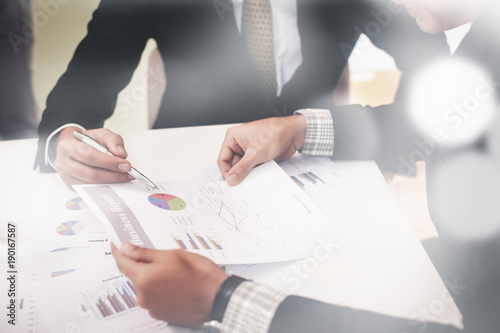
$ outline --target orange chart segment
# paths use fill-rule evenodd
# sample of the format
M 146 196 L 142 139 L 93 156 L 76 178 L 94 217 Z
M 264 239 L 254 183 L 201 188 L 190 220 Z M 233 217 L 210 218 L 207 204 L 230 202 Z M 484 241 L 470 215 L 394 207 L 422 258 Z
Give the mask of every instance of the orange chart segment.
M 148 201 L 155 206 L 162 209 L 166 210 L 175 211 L 179 211 L 184 210 L 187 206 L 184 200 L 178 197 L 168 194 L 160 193 L 156 193 L 158 194 L 153 194 L 148 197 Z

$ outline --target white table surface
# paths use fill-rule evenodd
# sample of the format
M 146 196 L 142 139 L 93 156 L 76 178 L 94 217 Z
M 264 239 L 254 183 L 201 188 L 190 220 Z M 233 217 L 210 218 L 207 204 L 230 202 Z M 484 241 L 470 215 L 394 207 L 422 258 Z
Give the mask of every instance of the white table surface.
M 356 243 L 338 250 L 325 262 L 321 263 L 315 274 L 341 294 L 346 300 L 343 305 L 404 318 L 434 321 L 461 326 L 462 317 L 455 304 L 451 302 L 446 288 L 409 224 L 399 208 L 377 166 L 372 162 L 344 162 L 346 168 L 358 181 L 359 192 L 346 193 L 337 204 L 345 206 L 350 211 L 343 215 L 350 217 L 343 229 Z M 192 128 L 167 129 L 124 134 L 125 143 L 131 163 L 154 180 L 163 175 L 215 163 L 227 126 L 209 126 Z M 55 174 L 42 174 L 32 169 L 36 148 L 36 140 L 0 142 L 0 219 L 23 223 L 27 209 L 23 209 L 22 195 L 49 187 L 64 187 Z

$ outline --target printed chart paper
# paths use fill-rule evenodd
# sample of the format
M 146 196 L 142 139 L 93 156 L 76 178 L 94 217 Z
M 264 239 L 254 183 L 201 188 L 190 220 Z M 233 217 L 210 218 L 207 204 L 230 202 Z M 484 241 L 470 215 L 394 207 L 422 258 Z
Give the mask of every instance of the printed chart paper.
M 46 189 L 26 198 L 27 218 L 26 223 L 18 223 L 19 235 L 18 242 L 20 270 L 18 285 L 18 320 L 15 332 L 32 333 L 75 332 L 89 333 L 100 332 L 157 333 L 180 333 L 199 332 L 195 330 L 176 327 L 150 317 L 147 311 L 138 306 L 134 286 L 118 269 L 111 254 L 108 236 L 101 224 L 79 196 L 73 192 L 65 189 Z
M 156 320 L 149 316 L 148 311 L 139 307 L 137 301 L 137 296 L 133 284 L 120 272 L 112 260 L 107 259 L 100 262 L 96 267 L 80 270 L 72 276 L 67 276 L 49 280 L 43 283 L 43 288 L 38 290 L 37 294 L 39 312 L 44 319 L 51 332 L 104 332 L 149 333 L 157 332 L 172 333 L 184 333 L 193 332 L 197 330 L 172 326 L 165 322 Z
M 230 188 L 222 179 L 216 166 L 178 175 L 156 182 L 163 189 L 154 192 L 137 182 L 122 184 L 76 186 L 77 191 L 102 223 L 111 238 L 118 246 L 125 241 L 149 248 L 166 249 L 182 249 L 203 255 L 220 264 L 247 264 L 286 261 L 304 258 L 311 255 L 319 237 L 329 235 L 339 247 L 350 243 L 349 239 L 313 202 L 301 189 L 297 187 L 276 163 L 272 162 L 256 167 L 242 184 Z M 65 226 L 76 231 L 79 226 Z
M 307 156 L 298 153 L 289 159 L 279 163 L 279 165 L 302 191 L 313 200 L 316 205 L 341 228 L 345 227 L 359 211 L 359 207 L 364 207 L 371 204 L 373 198 L 383 194 L 377 192 L 368 192 L 361 190 L 366 188 L 368 184 L 384 180 L 378 175 L 373 175 L 372 162 L 358 163 L 332 161 L 329 157 L 321 157 Z M 380 191 L 387 187 L 384 183 L 378 183 L 372 187 Z

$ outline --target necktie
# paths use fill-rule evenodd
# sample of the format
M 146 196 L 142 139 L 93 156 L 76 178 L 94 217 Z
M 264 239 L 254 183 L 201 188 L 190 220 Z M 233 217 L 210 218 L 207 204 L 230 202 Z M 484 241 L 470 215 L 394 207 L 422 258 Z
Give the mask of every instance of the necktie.
M 242 27 L 242 32 L 246 39 L 251 58 L 259 72 L 260 84 L 267 102 L 276 97 L 277 91 L 276 66 L 275 65 L 272 10 L 269 0 L 244 0 L 243 8 Z

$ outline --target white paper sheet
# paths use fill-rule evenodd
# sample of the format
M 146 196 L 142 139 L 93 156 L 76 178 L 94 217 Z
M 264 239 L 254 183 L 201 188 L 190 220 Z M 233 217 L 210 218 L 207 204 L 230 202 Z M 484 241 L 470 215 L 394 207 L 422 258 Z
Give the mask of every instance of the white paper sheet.
M 203 255 L 220 264 L 243 264 L 277 262 L 310 257 L 319 237 L 329 236 L 338 247 L 349 244 L 350 240 L 314 203 L 275 163 L 271 162 L 255 168 L 243 183 L 235 187 L 229 187 L 221 178 L 216 166 L 169 177 L 157 182 L 163 188 L 160 193 L 151 191 L 139 183 L 76 186 L 76 189 L 101 222 L 113 241 L 119 245 L 124 241 L 129 241 L 138 245 L 160 249 L 183 249 Z
M 39 288 L 37 294 L 39 312 L 51 332 L 100 332 L 145 333 L 161 332 L 166 333 L 184 333 L 198 331 L 191 329 L 185 329 L 169 325 L 162 321 L 156 320 L 150 317 L 147 311 L 138 306 L 134 288 L 128 279 L 120 273 L 113 260 L 105 260 L 91 269 L 80 270 L 73 275 L 63 276 L 57 279 L 46 280 L 43 284 L 43 288 Z
M 366 175 L 364 166 L 358 162 L 354 163 L 348 162 L 335 162 L 327 157 L 319 157 L 307 156 L 298 153 L 291 158 L 285 161 L 279 163 L 279 165 L 302 191 L 312 199 L 315 204 L 324 211 L 326 215 L 332 219 L 340 228 L 344 228 L 348 224 L 354 214 L 358 213 L 358 208 L 370 203 L 375 196 L 380 194 L 361 190 L 367 187 L 367 182 L 372 182 L 380 179 L 370 174 Z M 384 188 L 378 185 L 371 187 L 377 189 Z
M 313 258 L 308 258 L 302 260 L 278 263 L 246 265 L 228 265 L 224 267 L 229 274 L 235 274 L 239 276 L 247 278 L 257 282 L 263 283 L 286 293 L 309 298 L 332 304 L 338 304 L 345 300 L 332 286 L 321 279 L 315 272 L 317 268 L 321 263 Z

